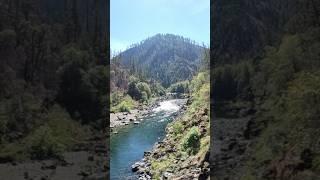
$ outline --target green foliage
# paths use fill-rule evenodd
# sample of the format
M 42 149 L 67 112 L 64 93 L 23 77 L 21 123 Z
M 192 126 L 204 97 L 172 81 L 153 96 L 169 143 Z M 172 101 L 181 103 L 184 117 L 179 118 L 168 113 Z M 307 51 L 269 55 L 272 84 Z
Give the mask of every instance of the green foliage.
M 140 94 L 141 92 L 141 96 L 143 96 L 142 92 L 143 93 L 144 92 L 147 97 L 145 98 L 149 99 L 151 96 L 151 92 L 150 88 L 148 84 L 143 82 L 139 82 L 138 84 L 137 82 L 137 89 L 138 87 Z
M 209 71 L 203 71 L 205 72 L 200 72 L 191 80 L 190 85 L 190 90 L 193 92 L 197 92 L 201 88 L 204 83 L 209 82 Z
M 151 95 L 151 90 L 148 84 L 144 82 L 140 82 L 134 79 L 134 80 L 129 83 L 128 88 L 128 92 L 127 92 L 130 96 L 136 100 L 141 100 L 139 101 L 146 102 L 150 98 L 152 94 Z
M 88 136 L 89 129 L 83 127 L 78 123 L 72 120 L 67 112 L 60 107 L 55 104 L 50 110 L 44 119 L 46 120 L 43 124 L 38 127 L 33 129 L 26 137 L 22 138 L 20 142 L 7 143 L 3 143 L 4 147 L 0 152 L 0 157 L 4 157 L 9 158 L 15 160 L 28 158 L 29 157 L 35 159 L 60 158 L 62 152 L 69 149 L 76 143 L 82 140 Z
M 148 100 L 148 96 L 146 92 L 144 91 L 142 91 L 141 94 L 141 101 L 143 102 L 147 102 Z
M 115 106 L 119 104 L 124 97 L 124 96 L 123 92 L 119 91 L 115 91 L 117 92 L 114 92 L 110 94 L 110 100 L 111 106 Z
M 88 52 L 79 49 L 72 46 L 67 48 L 64 52 L 64 57 L 68 62 L 61 68 L 59 72 L 61 80 L 60 87 L 58 94 L 58 102 L 65 106 L 65 107 L 72 117 L 76 119 L 81 119 L 83 123 L 89 123 L 89 121 L 96 120 L 103 118 L 106 105 L 106 99 L 107 83 L 108 75 L 106 71 L 104 66 L 96 66 L 90 67 L 89 61 L 94 57 L 89 56 Z
M 86 130 L 77 123 L 71 120 L 70 116 L 62 109 L 58 106 L 54 106 L 48 114 L 47 119 L 47 123 L 43 125 L 38 128 L 33 132 L 27 136 L 25 140 L 26 146 L 26 151 L 30 154 L 31 158 L 38 159 L 43 159 L 55 157 L 60 157 L 61 153 L 70 148 L 74 144 L 87 136 Z
M 87 3 L 67 3 L 63 6 L 59 3 L 51 3 L 51 0 L 45 0 L 41 3 L 52 5 L 55 12 L 51 11 L 35 1 L 26 1 L 18 3 L 6 2 L 1 2 L 0 11 L 5 13 L 0 19 L 0 57 L 1 61 L 0 74 L 0 155 L 21 158 L 31 156 L 35 158 L 44 158 L 57 155 L 66 150 L 77 140 L 82 138 L 84 124 L 89 124 L 97 128 L 106 128 L 101 123 L 106 117 L 106 108 L 108 100 L 106 92 L 108 87 L 109 73 L 106 65 L 108 60 L 107 56 L 109 49 L 103 45 L 106 40 L 97 37 L 98 31 L 102 30 L 102 26 L 85 30 L 80 24 L 85 23 L 92 24 L 96 18 L 101 18 L 103 13 L 96 13 L 97 17 L 90 16 L 85 20 L 79 16 L 80 9 L 86 8 Z M 98 3 L 102 6 L 88 6 L 87 11 L 93 13 L 98 10 L 92 7 L 100 7 L 99 11 L 104 9 L 103 3 Z M 64 11 L 72 9 L 73 19 L 68 15 L 64 17 Z M 13 22 L 12 15 L 13 11 L 15 17 Z
M 167 146 L 159 146 L 156 151 L 159 152 L 166 152 L 165 155 L 160 158 L 151 157 L 151 172 L 154 178 L 161 178 L 164 172 L 172 172 L 175 174 L 182 171 L 186 165 L 193 164 L 204 161 L 208 153 L 210 145 L 210 135 L 209 128 L 210 130 L 209 120 L 210 90 L 209 77 L 201 78 L 208 75 L 207 71 L 194 78 L 194 84 L 197 84 L 192 92 L 192 96 L 191 103 L 188 107 L 186 113 L 169 124 L 167 128 L 167 132 L 166 143 L 170 144 Z M 173 148 L 177 150 L 173 152 L 168 151 Z M 179 158 L 179 162 L 175 160 Z
M 229 65 L 229 64 L 215 68 L 213 71 L 214 88 L 215 92 L 213 95 L 215 99 L 219 100 L 219 101 L 235 99 L 250 100 L 251 100 L 251 90 L 250 90 L 252 74 L 253 74 L 253 69 L 252 65 L 249 60 L 235 64 Z
M 192 127 L 187 133 L 183 139 L 182 140 L 182 149 L 190 154 L 195 154 L 199 151 L 200 147 L 200 136 L 199 129 L 196 127 Z
M 156 96 L 162 96 L 166 94 L 166 92 L 164 88 L 161 84 L 156 82 L 157 83 L 151 83 L 151 84 L 150 88 L 153 95 Z
M 168 159 L 162 160 L 155 160 L 151 162 L 151 169 L 156 173 L 152 175 L 155 176 L 152 178 L 156 179 L 160 179 L 161 175 L 161 173 L 165 172 L 166 169 L 170 167 L 171 164 L 172 166 L 172 161 L 169 157 Z
M 122 97 L 118 103 L 111 107 L 111 112 L 128 112 L 132 109 L 133 109 L 136 103 L 129 95 L 125 95 L 127 96 Z
M 189 81 L 181 81 L 183 82 L 178 82 L 174 84 L 172 84 L 169 88 L 170 92 L 173 93 L 183 94 L 184 93 L 189 93 Z
M 310 159 L 312 163 L 318 160 L 319 142 L 316 137 L 319 137 L 319 93 L 320 41 L 318 9 L 320 2 L 316 1 L 295 0 L 289 1 L 277 1 L 277 5 L 270 1 L 263 1 L 249 2 L 242 0 L 214 3 L 213 20 L 219 28 L 212 33 L 213 40 L 211 45 L 215 63 L 212 77 L 214 86 L 213 99 L 218 103 L 222 104 L 226 101 L 233 105 L 238 101 L 248 101 L 253 107 L 256 113 L 253 119 L 254 131 L 261 132 L 254 135 L 253 149 L 249 148 L 248 152 L 253 152 L 248 158 L 247 167 L 240 167 L 248 170 L 241 179 L 273 179 L 277 178 L 288 179 L 311 179 L 319 173 L 308 166 Z M 302 154 L 306 150 L 310 152 L 309 160 L 304 159 Z M 266 14 L 274 14 L 271 12 L 279 12 L 278 14 L 267 18 Z M 243 16 L 243 9 L 248 13 Z M 304 167 L 300 169 L 301 161 Z M 255 12 L 264 12 L 263 15 Z
M 305 34 L 300 34 L 285 36 L 278 48 L 272 47 L 266 48 L 266 55 L 257 66 L 262 70 L 254 73 L 258 74 L 251 80 L 251 85 L 256 102 L 263 102 L 257 108 L 262 112 L 257 118 L 257 123 L 264 124 L 268 124 L 260 135 L 257 142 L 254 147 L 254 154 L 252 155 L 255 160 L 250 160 L 251 168 L 250 175 L 257 175 L 259 172 L 254 171 L 254 167 L 259 167 L 264 170 L 267 170 L 266 163 L 282 158 L 284 153 L 302 154 L 306 148 L 313 152 L 317 152 L 319 147 L 314 143 L 319 135 L 319 124 L 315 119 L 319 119 L 320 87 L 320 75 L 318 70 L 319 64 L 313 60 L 318 57 L 318 51 L 311 52 L 302 50 L 311 47 L 317 46 L 318 42 L 307 38 L 310 32 Z M 299 157 L 289 157 L 293 159 Z
M 202 86 L 198 91 L 193 93 L 192 96 L 193 101 L 189 108 L 188 114 L 191 116 L 193 114 L 200 109 L 206 108 L 207 109 L 211 109 L 209 108 L 210 104 L 210 84 L 208 82 L 203 85 Z
M 172 126 L 173 132 L 174 135 L 177 136 L 183 133 L 184 128 L 183 124 L 179 121 L 175 122 L 174 122 Z
M 31 136 L 29 140 L 30 149 L 28 149 L 32 159 L 43 159 L 53 157 L 58 157 L 65 147 L 61 144 L 57 142 L 57 140 L 53 137 L 51 129 L 45 126 L 42 126 L 34 132 Z
M 130 82 L 128 85 L 128 89 L 127 94 L 129 95 L 136 100 L 138 100 L 142 97 L 141 96 L 140 92 L 136 84 L 136 82 Z

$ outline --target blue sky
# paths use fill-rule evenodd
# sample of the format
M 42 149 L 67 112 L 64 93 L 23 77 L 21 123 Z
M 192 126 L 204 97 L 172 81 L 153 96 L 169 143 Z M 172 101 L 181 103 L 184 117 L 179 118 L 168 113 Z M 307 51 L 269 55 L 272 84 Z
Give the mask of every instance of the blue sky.
M 204 43 L 209 46 L 210 38 L 210 0 L 111 0 L 110 3 L 111 8 L 110 25 L 111 30 L 110 33 L 110 40 L 111 52 L 122 50 L 123 51 L 130 45 L 141 41 L 158 33 L 167 33 L 179 35 L 192 39 L 199 43 Z

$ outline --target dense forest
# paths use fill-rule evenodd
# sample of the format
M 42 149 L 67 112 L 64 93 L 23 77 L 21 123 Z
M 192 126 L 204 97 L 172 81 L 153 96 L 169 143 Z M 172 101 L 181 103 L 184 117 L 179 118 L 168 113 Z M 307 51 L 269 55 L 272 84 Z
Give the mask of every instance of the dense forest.
M 319 124 L 320 91 L 319 87 L 320 47 L 320 1 L 306 0 L 263 0 L 259 1 L 239 0 L 231 1 L 210 1 L 213 8 L 211 16 L 211 22 L 213 29 L 211 43 L 211 60 L 214 64 L 211 74 L 213 86 L 212 102 L 214 103 L 214 112 L 218 117 L 233 110 L 238 111 L 238 116 L 247 116 L 251 117 L 244 131 L 238 133 L 244 134 L 247 147 L 238 152 L 237 156 L 242 158 L 235 159 L 231 166 L 222 170 L 212 165 L 211 169 L 212 177 L 219 179 L 227 178 L 236 179 L 320 179 L 320 167 Z M 231 155 L 233 145 L 227 151 Z M 224 171 L 224 176 L 219 172 Z M 240 111 L 246 108 L 246 112 Z
M 63 152 L 71 148 L 76 143 L 88 137 L 88 133 L 93 129 L 101 130 L 106 128 L 107 98 L 107 89 L 108 75 L 107 66 L 109 55 L 109 30 L 108 23 L 109 9 L 106 1 L 90 0 L 14 0 L 0 0 L 0 7 L 0 118 L 0 160 L 5 162 L 20 159 L 42 159 L 59 156 Z

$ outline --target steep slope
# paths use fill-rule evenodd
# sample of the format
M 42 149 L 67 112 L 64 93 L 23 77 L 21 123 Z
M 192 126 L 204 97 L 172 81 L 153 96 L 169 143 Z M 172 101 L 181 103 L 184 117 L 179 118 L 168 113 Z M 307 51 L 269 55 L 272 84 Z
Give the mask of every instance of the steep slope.
M 166 131 L 166 136 L 164 140 L 155 144 L 154 149 L 150 152 L 146 152 L 143 161 L 144 161 L 138 169 L 140 176 L 147 178 L 150 176 L 154 179 L 209 179 L 209 150 L 210 130 L 209 117 L 210 111 L 209 106 L 210 102 L 209 73 L 207 70 L 196 75 L 191 82 L 192 91 L 191 98 L 187 100 L 187 105 L 182 108 L 183 109 L 182 114 L 167 126 Z
M 212 34 L 213 40 L 213 56 L 216 67 L 212 70 L 214 111 L 218 118 L 214 118 L 212 122 L 218 128 L 212 136 L 211 160 L 212 164 L 211 171 L 213 179 L 241 179 L 245 180 L 258 179 L 320 179 L 319 162 L 319 140 L 314 137 L 319 137 L 319 109 L 320 105 L 319 78 L 319 58 L 320 40 L 319 36 L 320 18 L 319 10 L 320 6 L 319 1 L 296 0 L 289 1 L 285 0 L 265 0 L 257 1 L 241 0 L 239 1 L 215 1 L 212 21 L 213 26 L 217 27 Z
M 122 59 L 122 63 L 126 68 L 131 69 L 137 73 L 141 73 L 150 78 L 161 82 L 163 86 L 168 87 L 169 85 L 182 80 L 191 79 L 198 67 L 204 48 L 196 44 L 192 41 L 183 37 L 170 34 L 158 34 L 139 43 L 134 45 L 130 48 L 119 55 Z

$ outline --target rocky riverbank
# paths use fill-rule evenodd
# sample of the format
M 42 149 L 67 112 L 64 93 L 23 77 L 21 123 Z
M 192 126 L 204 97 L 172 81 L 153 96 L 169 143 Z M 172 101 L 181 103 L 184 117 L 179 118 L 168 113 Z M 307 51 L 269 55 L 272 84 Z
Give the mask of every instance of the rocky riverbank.
M 135 109 L 129 111 L 131 112 L 124 112 L 110 113 L 110 128 L 111 132 L 115 133 L 117 132 L 112 129 L 119 127 L 128 125 L 132 123 L 139 124 L 143 119 L 143 117 L 145 117 L 151 114 L 153 109 L 154 109 L 157 107 L 159 107 L 159 103 L 162 101 L 167 100 L 172 98 L 172 96 L 162 96 L 164 97 L 159 97 L 153 100 L 150 104 L 146 105 L 140 105 Z
M 212 134 L 213 143 L 211 149 L 210 157 L 211 167 L 211 175 L 214 180 L 222 180 L 226 179 L 235 180 L 240 179 L 241 176 L 246 173 L 246 163 L 249 156 L 247 155 L 249 154 L 248 147 L 250 146 L 251 140 L 247 137 L 249 132 L 257 130 L 254 128 L 248 129 L 254 117 L 253 115 L 255 111 L 250 103 L 240 102 L 242 103 L 219 103 L 217 106 L 220 108 L 216 108 L 216 117 L 213 118 L 213 125 L 212 129 L 214 130 Z
M 188 105 L 191 105 L 191 100 L 188 100 L 187 105 L 184 105 L 179 112 L 179 113 L 175 120 L 166 128 L 167 134 L 163 140 L 156 143 L 151 151 L 145 152 L 142 160 L 132 165 L 132 171 L 137 172 L 140 180 L 157 179 L 155 178 L 166 179 L 207 179 L 210 171 L 208 162 L 209 158 L 208 148 L 209 146 L 209 135 L 208 128 L 207 124 L 209 120 L 208 116 L 208 112 L 205 107 L 200 108 L 201 110 L 197 111 L 195 115 L 193 121 L 186 118 Z M 188 157 L 185 153 L 181 151 L 180 146 L 180 139 L 175 136 L 173 128 L 175 122 L 181 123 L 185 124 L 185 129 L 182 129 L 182 131 L 188 131 L 191 124 L 197 124 L 197 127 L 199 127 L 202 138 L 202 142 L 201 147 L 198 153 Z M 183 136 L 183 132 L 182 134 L 181 139 Z
M 1 179 L 20 180 L 26 179 L 27 180 L 68 180 L 72 179 L 95 180 L 102 180 L 107 179 L 108 175 L 108 149 L 106 143 L 106 136 L 101 133 L 97 133 L 83 142 L 76 145 L 71 151 L 63 153 L 59 159 L 55 158 L 46 160 L 31 160 L 20 162 L 13 162 L 0 164 L 0 175 Z
M 141 105 L 136 109 L 130 110 L 130 112 L 124 112 L 110 113 L 110 128 L 111 132 L 113 132 L 113 128 L 115 128 L 127 125 L 129 125 L 130 123 L 134 123 L 139 124 L 143 117 L 147 116 L 153 111 L 151 110 L 159 106 L 159 101 L 163 99 L 161 98 L 159 98 L 154 101 L 154 102 L 147 106 L 148 105 Z

